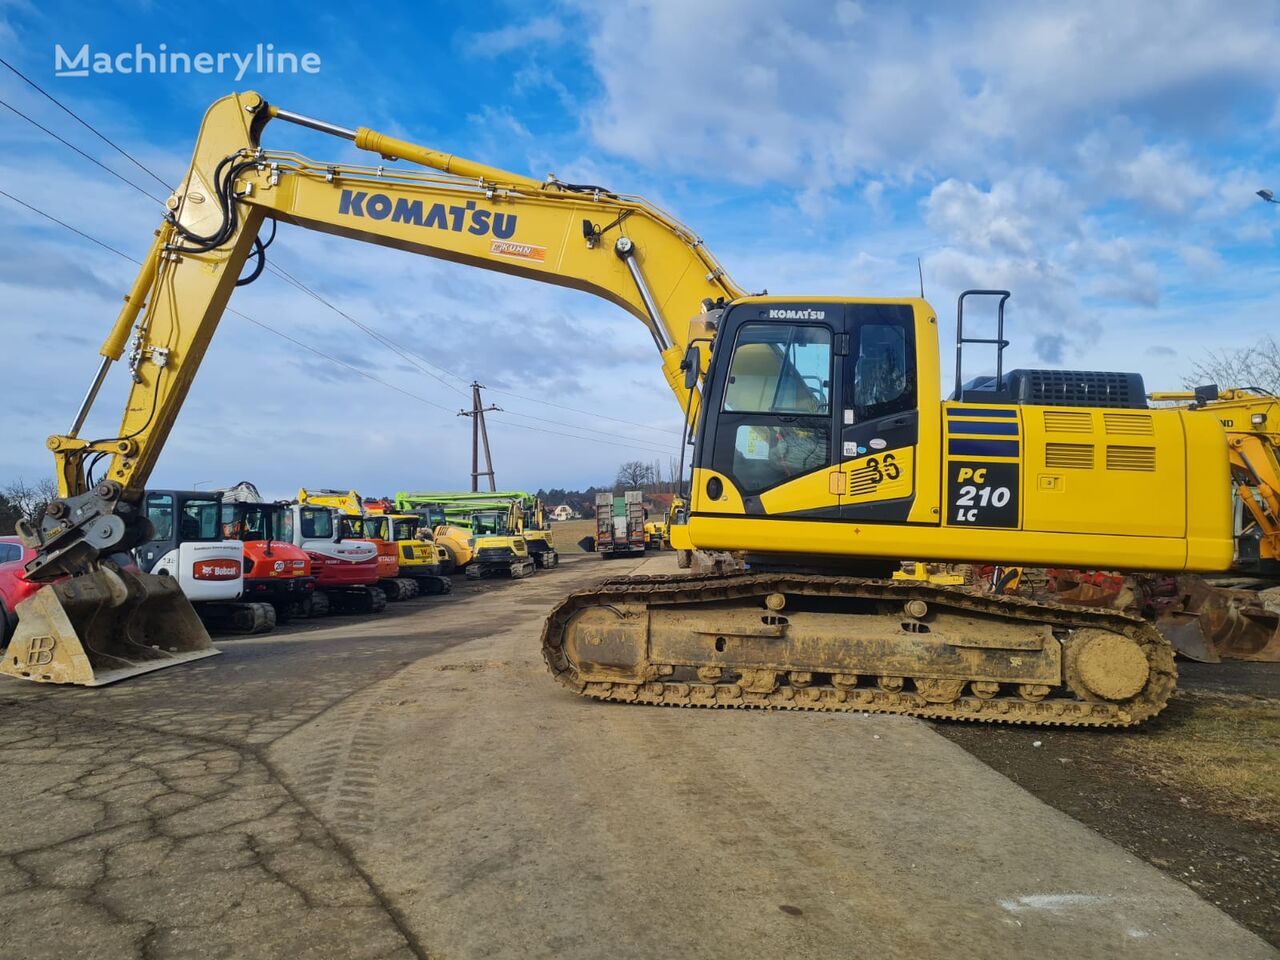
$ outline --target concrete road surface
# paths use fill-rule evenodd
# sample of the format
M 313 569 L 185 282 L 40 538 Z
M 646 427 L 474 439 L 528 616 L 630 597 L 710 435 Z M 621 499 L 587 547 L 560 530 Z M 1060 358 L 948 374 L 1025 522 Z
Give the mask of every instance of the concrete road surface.
M 536 645 L 542 617 L 559 597 L 604 575 L 667 571 L 669 557 L 637 563 L 585 559 L 519 582 L 459 583 L 459 594 L 396 605 L 382 619 L 321 621 L 265 638 L 222 643 L 226 655 L 96 691 L 0 683 L 0 957 L 317 957 L 693 957 L 1004 958 L 1043 957 L 1262 958 L 1278 954 L 1186 888 L 1038 801 L 917 722 L 900 718 L 670 709 L 594 703 L 571 696 L 547 676 Z

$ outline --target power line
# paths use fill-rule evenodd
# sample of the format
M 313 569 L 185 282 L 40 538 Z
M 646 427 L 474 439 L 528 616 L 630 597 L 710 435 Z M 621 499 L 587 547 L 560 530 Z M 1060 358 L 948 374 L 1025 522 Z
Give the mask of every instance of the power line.
M 281 267 L 274 263 L 269 262 L 266 268 L 300 291 L 311 297 L 335 312 L 374 339 L 395 352 L 422 372 L 436 380 L 447 388 L 465 396 L 463 392 L 417 362 L 409 352 L 374 329 L 356 319 L 341 309 Z
M 665 428 L 655 427 L 651 425 L 614 417 L 599 413 L 582 410 L 577 408 L 529 396 L 498 388 L 490 388 L 491 392 L 497 393 L 563 410 L 594 416 L 606 420 L 658 432 L 670 436 L 672 432 Z
M 297 346 L 353 372 L 362 377 L 424 404 L 451 414 L 456 413 L 452 409 L 381 379 L 354 365 L 340 359 L 233 308 L 228 308 L 227 312 L 239 317 Z M 0 194 L 31 212 L 74 233 L 78 236 L 136 265 L 142 265 L 135 258 L 76 228 L 56 217 L 0 189 Z M 516 423 L 507 422 L 507 426 L 550 434 L 591 443 L 603 443 L 628 449 L 664 453 L 644 446 L 575 435 Z
M 283 280 L 327 307 L 394 352 L 417 369 L 459 395 L 466 396 L 465 391 L 455 386 L 419 363 L 416 357 L 435 369 L 463 383 L 469 380 L 431 361 L 414 351 L 407 350 L 338 307 L 279 265 L 273 262 L 266 264 L 267 268 Z M 76 114 L 7 61 L 0 57 L 2 64 L 94 134 L 162 185 L 168 187 L 155 173 Z M 164 206 L 161 200 L 1 99 L 2 105 L 78 154 L 150 199 Z M 512 391 L 494 388 L 494 392 L 588 416 L 645 429 L 672 437 L 670 430 L 523 395 Z M 513 416 L 529 420 L 563 426 L 608 437 L 614 434 L 583 425 L 566 424 L 533 415 L 509 412 Z M 120 252 L 33 208 L 29 208 L 113 252 Z M 627 438 L 639 442 L 654 442 Z M 22 203 L 6 193 L 9 198 Z
M 30 211 L 42 217 L 115 254 L 141 267 L 140 261 L 101 241 L 84 232 L 0 189 L 0 194 Z
M 624 443 L 593 437 L 586 437 L 513 422 L 506 420 L 497 420 L 496 422 L 512 427 L 579 440 L 595 444 L 599 443 L 662 455 L 669 455 L 672 451 L 642 445 L 638 442 L 630 443 Z
M 61 143 L 85 159 L 89 161 L 153 201 L 163 206 L 164 202 L 135 183 L 104 164 L 4 100 L 0 99 L 0 106 L 4 106 L 15 114 Z
M 416 357 L 432 367 L 460 381 L 464 378 L 432 362 L 415 351 L 403 347 L 370 326 L 356 319 L 282 267 L 269 262 L 266 268 L 285 281 L 325 306 L 396 353 L 416 368 L 462 396 L 466 396 L 465 391 L 455 387 L 417 361 Z M 617 435 L 579 424 L 566 424 L 558 421 L 526 414 L 504 411 L 512 416 L 601 435 L 605 437 L 615 437 Z M 645 441 L 640 438 L 625 438 L 652 444 L 653 440 Z M 649 427 L 671 437 L 671 432 Z M 575 411 L 590 416 L 600 416 L 586 411 Z M 511 391 L 496 391 L 506 393 Z
M 104 135 L 60 101 L 46 91 L 5 59 L 0 58 L 0 63 L 56 105 L 104 142 L 110 146 L 167 190 L 171 189 L 169 185 L 156 174 L 126 151 Z
M 380 384 L 427 405 L 453 415 L 452 409 L 381 379 L 348 362 L 320 350 L 242 312 L 228 307 L 227 312 L 240 317 L 290 342 L 303 349 L 352 371 L 367 379 Z

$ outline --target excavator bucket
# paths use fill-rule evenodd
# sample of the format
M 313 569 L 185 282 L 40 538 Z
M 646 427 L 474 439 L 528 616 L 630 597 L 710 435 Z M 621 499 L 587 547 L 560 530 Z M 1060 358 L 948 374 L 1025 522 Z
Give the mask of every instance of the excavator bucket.
M 0 673 L 37 682 L 99 686 L 219 653 L 175 579 L 105 567 L 45 586 L 16 607 L 19 622 L 0 665 Z
M 1272 609 L 1261 600 L 1256 592 L 1215 587 L 1196 577 L 1179 578 L 1179 604 L 1163 611 L 1156 620 L 1156 626 L 1180 654 L 1196 661 L 1217 663 L 1222 659 L 1280 662 L 1280 611 Z

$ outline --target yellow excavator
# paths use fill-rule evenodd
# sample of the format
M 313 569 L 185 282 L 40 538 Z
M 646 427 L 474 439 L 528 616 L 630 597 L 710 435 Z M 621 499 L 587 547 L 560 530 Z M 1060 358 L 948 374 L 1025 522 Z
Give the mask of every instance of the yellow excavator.
M 1103 372 L 1003 370 L 1005 291 L 968 291 L 958 302 L 955 396 L 941 401 L 937 314 L 924 299 L 750 295 L 733 283 L 696 234 L 649 203 L 593 185 L 525 177 L 364 129 L 350 130 L 278 108 L 252 92 L 217 100 L 206 115 L 191 163 L 101 352 L 100 367 L 69 432 L 49 438 L 62 493 L 39 524 L 21 531 L 37 552 L 27 576 L 52 582 L 28 603 L 0 671 L 34 680 L 93 683 L 208 654 L 208 641 L 172 628 L 185 609 L 144 575 L 127 572 L 120 554 L 147 537 L 142 492 L 233 289 L 263 271 L 268 220 L 592 292 L 644 322 L 689 426 L 691 476 L 670 534 L 675 548 L 741 552 L 749 567 L 742 575 L 617 578 L 568 596 L 548 616 L 541 644 L 550 671 L 568 689 L 590 698 L 654 704 L 882 712 L 1000 722 L 1123 727 L 1157 714 L 1176 687 L 1173 651 L 1155 628 L 1123 614 L 1028 601 L 890 577 L 900 559 L 1176 571 L 1224 571 L 1234 563 L 1233 496 L 1257 495 L 1254 479 L 1235 475 L 1221 422 L 1201 409 L 1149 409 L 1138 376 Z M 265 128 L 275 120 L 349 140 L 375 157 L 374 164 L 321 163 L 262 145 Z M 125 357 L 132 377 L 118 435 L 90 441 L 78 435 L 110 365 Z M 995 297 L 995 335 L 975 336 L 963 323 L 966 300 Z M 976 344 L 994 352 L 996 376 L 965 383 L 962 348 Z

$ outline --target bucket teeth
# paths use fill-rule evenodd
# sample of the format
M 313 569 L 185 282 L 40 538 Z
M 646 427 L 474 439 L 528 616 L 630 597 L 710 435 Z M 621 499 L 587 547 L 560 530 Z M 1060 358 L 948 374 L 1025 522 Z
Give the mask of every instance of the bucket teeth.
M 0 674 L 38 682 L 97 686 L 219 653 L 175 579 L 106 566 L 44 587 L 17 606 L 18 625 L 0 664 Z

